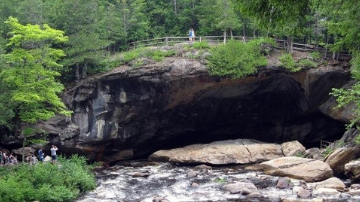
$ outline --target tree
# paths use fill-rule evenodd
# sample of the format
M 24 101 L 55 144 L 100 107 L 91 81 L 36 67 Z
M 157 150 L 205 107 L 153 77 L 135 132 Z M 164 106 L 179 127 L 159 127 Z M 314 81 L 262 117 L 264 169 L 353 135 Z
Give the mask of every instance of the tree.
M 224 43 L 226 43 L 227 33 L 228 30 L 229 31 L 232 38 L 233 37 L 233 33 L 232 31 L 241 27 L 240 17 L 236 15 L 233 4 L 230 0 L 217 0 L 216 3 L 216 7 L 218 8 L 216 11 L 218 17 L 217 17 L 215 22 L 216 24 L 215 26 L 223 31 L 224 41 Z
M 64 56 L 64 51 L 52 47 L 55 45 L 66 42 L 68 39 L 61 30 L 52 29 L 48 24 L 38 25 L 21 25 L 16 18 L 10 17 L 5 23 L 9 26 L 10 30 L 9 35 L 11 36 L 8 41 L 7 46 L 10 52 L 2 55 L 8 66 L 1 70 L 0 77 L 2 82 L 12 87 L 6 93 L 10 94 L 10 99 L 13 104 L 13 110 L 16 114 L 15 117 L 20 122 L 15 131 L 23 140 L 23 148 L 28 138 L 34 135 L 30 125 L 35 123 L 40 120 L 47 120 L 54 116 L 58 113 L 66 115 L 71 115 L 58 95 L 64 88 L 62 84 L 56 81 L 56 77 L 60 75 L 58 71 L 61 66 L 57 62 L 60 58 Z
M 281 30 L 283 34 L 287 36 L 288 40 L 288 51 L 292 52 L 293 37 L 302 33 L 305 26 L 306 19 L 306 15 L 309 11 L 310 5 L 310 0 L 305 0 L 301 1 L 295 0 L 290 0 L 286 1 L 280 0 L 254 0 L 250 1 L 244 0 L 234 0 L 234 1 L 241 12 L 254 20 L 259 23 L 259 25 L 267 29 L 269 33 L 271 31 L 275 33 Z
M 88 68 L 96 65 L 99 60 L 105 56 L 107 47 L 114 42 L 109 40 L 108 32 L 105 30 L 103 21 L 105 14 L 105 7 L 97 0 L 75 0 L 71 1 L 57 0 L 47 2 L 54 5 L 50 9 L 51 12 L 49 17 L 55 25 L 66 33 L 69 39 L 65 49 L 66 56 L 62 61 L 62 63 L 66 68 L 75 69 L 75 79 L 78 81 L 87 77 Z

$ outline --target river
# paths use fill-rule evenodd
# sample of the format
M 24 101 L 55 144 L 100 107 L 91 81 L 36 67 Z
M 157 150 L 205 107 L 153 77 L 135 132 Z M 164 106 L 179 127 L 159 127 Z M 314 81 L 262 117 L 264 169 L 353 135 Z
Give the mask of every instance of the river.
M 281 201 L 285 198 L 290 199 L 296 199 L 297 195 L 293 193 L 292 188 L 278 189 L 276 186 L 279 177 L 266 175 L 259 171 L 246 170 L 244 166 L 230 166 L 212 167 L 209 169 L 202 168 L 197 170 L 192 166 L 178 166 L 167 163 L 153 163 L 145 161 L 129 161 L 100 171 L 96 172 L 97 180 L 97 188 L 80 197 L 76 202 L 179 202 L 201 201 L 212 202 L 228 201 L 255 202 L 276 202 Z M 240 193 L 231 194 L 229 191 L 224 190 L 224 185 L 238 182 L 251 183 L 256 186 L 259 194 L 255 194 L 244 195 Z M 345 194 L 339 194 L 331 196 L 324 196 L 324 201 L 339 202 L 356 201 Z M 292 180 L 295 186 L 301 182 L 298 180 Z

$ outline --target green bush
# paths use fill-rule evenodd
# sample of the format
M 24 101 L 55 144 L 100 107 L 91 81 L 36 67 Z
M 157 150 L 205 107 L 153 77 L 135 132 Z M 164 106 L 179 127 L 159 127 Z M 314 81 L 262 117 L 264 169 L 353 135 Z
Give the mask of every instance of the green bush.
M 310 55 L 314 60 L 317 60 L 321 58 L 321 53 L 316 51 L 315 52 L 311 52 Z
M 140 57 L 141 53 L 144 52 L 144 48 L 137 48 L 139 49 L 135 49 L 124 53 L 123 57 L 123 61 L 126 63 L 127 63 L 135 59 Z
M 129 62 L 143 57 L 150 58 L 151 58 L 156 61 L 160 61 L 164 59 L 165 57 L 169 57 L 175 55 L 175 51 L 173 50 L 168 51 L 154 50 L 147 48 L 138 48 L 140 49 L 136 49 L 126 52 L 123 56 L 123 60 L 125 63 L 129 63 Z
M 80 194 L 78 193 L 94 189 L 96 185 L 94 176 L 91 172 L 91 166 L 87 165 L 84 157 L 75 155 L 68 159 L 59 157 L 57 165 L 53 165 L 49 163 L 40 163 L 34 166 L 30 166 L 26 164 L 21 164 L 18 166 L 0 167 L 0 201 L 5 202 L 41 201 L 55 202 L 60 201 L 72 201 Z
M 317 67 L 317 63 L 308 59 L 302 59 L 298 61 L 298 66 L 302 68 L 313 68 Z
M 291 72 L 296 72 L 302 69 L 298 67 L 296 67 L 296 63 L 293 59 L 291 54 L 287 53 L 282 55 L 279 58 L 280 61 L 282 66 L 286 69 L 290 71 Z
M 155 50 L 157 51 L 152 51 L 148 53 L 148 57 L 151 57 L 153 60 L 158 61 L 162 61 L 165 57 L 169 57 L 175 55 L 175 51 L 171 50 L 172 51 L 165 51 Z
M 194 47 L 192 48 L 199 49 L 209 49 L 210 47 L 209 43 L 206 41 L 203 41 L 199 42 L 195 42 L 192 46 Z
M 225 44 L 219 45 L 210 49 L 211 56 L 208 57 L 208 67 L 211 75 L 220 76 L 228 76 L 234 78 L 241 78 L 254 73 L 257 71 L 257 67 L 266 66 L 268 60 L 261 54 L 261 50 L 258 40 L 253 40 L 247 43 L 240 41 L 231 40 Z

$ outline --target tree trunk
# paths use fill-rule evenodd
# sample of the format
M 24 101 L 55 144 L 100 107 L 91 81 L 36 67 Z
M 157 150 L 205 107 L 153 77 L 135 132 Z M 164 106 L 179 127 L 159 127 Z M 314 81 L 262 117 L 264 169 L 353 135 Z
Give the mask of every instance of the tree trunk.
M 223 39 L 224 45 L 226 43 L 226 39 L 227 35 L 226 29 L 223 34 L 224 34 L 224 41 Z
M 85 79 L 87 76 L 87 63 L 88 63 L 86 59 L 84 62 L 84 64 L 82 68 L 81 75 L 81 79 Z
M 318 49 L 319 45 L 319 36 L 318 38 L 319 30 L 319 22 L 318 15 L 316 12 L 316 25 L 315 40 L 315 48 Z
M 293 52 L 293 42 L 292 37 L 288 36 L 287 39 L 287 49 L 290 54 Z
M 233 33 L 231 29 L 230 28 L 230 34 L 232 40 L 233 38 Z
M 80 68 L 78 62 L 75 66 L 75 75 L 76 81 L 77 83 L 80 79 L 80 71 L 79 73 L 80 69 L 79 71 Z
M 244 22 L 243 29 L 243 37 L 246 37 L 246 24 Z
M 22 161 L 24 164 L 25 160 L 25 150 L 26 136 L 23 134 L 22 149 Z
M 174 2 L 174 12 L 176 16 L 177 14 L 177 1 L 176 0 L 172 1 Z

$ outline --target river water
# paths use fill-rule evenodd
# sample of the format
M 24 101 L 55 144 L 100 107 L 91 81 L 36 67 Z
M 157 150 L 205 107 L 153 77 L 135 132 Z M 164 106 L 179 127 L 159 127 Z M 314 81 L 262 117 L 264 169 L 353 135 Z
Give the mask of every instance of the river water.
M 144 161 L 130 161 L 98 172 L 97 171 L 98 185 L 96 189 L 80 197 L 76 202 L 169 202 L 184 202 L 197 201 L 218 202 L 222 201 L 265 202 L 275 202 L 280 201 L 284 198 L 293 199 L 298 198 L 291 188 L 281 189 L 275 187 L 279 177 L 266 175 L 258 171 L 247 170 L 242 166 L 228 166 L 214 167 L 207 169 L 194 170 L 194 166 L 178 166 L 167 163 L 152 163 Z M 254 184 L 258 189 L 261 196 L 254 197 L 246 196 L 239 194 L 233 194 L 223 189 L 224 185 L 238 182 L 249 182 Z M 324 197 L 329 201 L 335 202 L 350 201 L 356 201 L 345 197 L 341 195 L 330 196 Z M 297 180 L 293 180 L 294 185 L 301 183 Z

